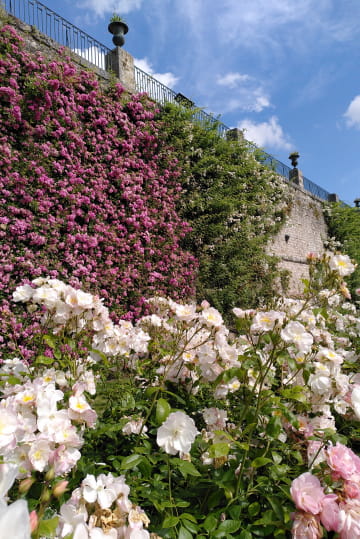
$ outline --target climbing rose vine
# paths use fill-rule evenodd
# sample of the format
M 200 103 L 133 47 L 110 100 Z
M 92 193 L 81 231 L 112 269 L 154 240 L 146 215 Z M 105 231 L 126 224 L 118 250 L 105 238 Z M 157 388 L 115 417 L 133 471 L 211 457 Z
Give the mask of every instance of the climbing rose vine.
M 158 145 L 158 121 L 154 119 L 157 112 L 156 106 L 143 95 L 127 96 L 120 85 L 116 84 L 104 90 L 93 73 L 79 70 L 65 57 L 49 62 L 39 53 L 35 55 L 26 52 L 23 40 L 11 26 L 4 26 L 0 32 L 0 203 L 0 288 L 2 324 L 2 334 L 12 333 L 15 342 L 27 337 L 9 318 L 9 290 L 44 274 L 64 279 L 75 287 L 98 292 L 117 317 L 132 319 L 144 312 L 144 297 L 156 293 L 181 298 L 193 293 L 193 280 L 196 267 L 194 257 L 180 248 L 180 242 L 189 230 L 188 224 L 179 218 L 175 208 L 181 189 L 178 182 L 179 171 L 177 161 L 167 148 Z

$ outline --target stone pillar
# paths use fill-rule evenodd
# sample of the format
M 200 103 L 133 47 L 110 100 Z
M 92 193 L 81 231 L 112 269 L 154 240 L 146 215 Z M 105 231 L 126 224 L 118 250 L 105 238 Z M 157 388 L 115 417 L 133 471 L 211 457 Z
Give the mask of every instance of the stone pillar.
M 301 187 L 303 187 L 303 176 L 302 171 L 296 168 L 294 168 L 289 171 L 289 181 L 298 185 Z
M 135 92 L 136 85 L 135 84 L 135 79 L 134 60 L 132 56 L 126 51 L 120 47 L 115 47 L 106 57 L 106 69 L 113 72 L 119 79 L 127 91 L 131 92 Z
M 329 194 L 328 197 L 328 202 L 339 202 L 339 197 L 336 193 L 334 194 Z
M 232 128 L 234 129 L 229 129 L 226 133 L 226 139 L 229 140 L 234 141 L 232 140 L 239 141 L 239 142 L 244 140 L 244 135 L 243 131 L 237 128 Z

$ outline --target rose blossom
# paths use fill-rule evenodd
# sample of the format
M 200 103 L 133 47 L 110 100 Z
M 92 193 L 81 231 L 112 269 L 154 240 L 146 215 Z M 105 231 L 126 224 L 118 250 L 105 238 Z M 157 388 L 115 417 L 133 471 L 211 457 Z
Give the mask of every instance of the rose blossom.
M 360 479 L 360 458 L 350 449 L 341 443 L 337 442 L 335 446 L 329 446 L 326 451 L 327 455 L 327 460 L 329 467 L 341 477 L 347 480 L 354 480 L 358 478 Z
M 347 499 L 340 507 L 339 517 L 340 521 L 339 529 L 340 533 L 340 539 L 355 539 L 360 537 L 360 501 L 356 499 Z
M 350 275 L 354 271 L 356 266 L 352 263 L 348 255 L 332 255 L 329 261 L 329 266 L 332 271 L 336 271 L 340 276 L 345 276 Z
M 313 342 L 313 338 L 311 334 L 306 331 L 304 326 L 300 322 L 294 321 L 290 321 L 281 331 L 281 336 L 284 341 L 288 343 L 292 343 L 296 345 L 299 351 L 301 351 L 304 353 L 310 352 Z
M 321 512 L 324 500 L 326 496 L 318 478 L 306 471 L 293 481 L 290 490 L 291 495 L 298 510 L 301 510 L 316 515 Z
M 292 528 L 292 539 L 319 539 L 323 536 L 322 531 L 318 517 L 308 513 L 296 513 L 293 517 L 294 520 Z
M 179 411 L 171 413 L 163 424 L 159 427 L 157 434 L 157 442 L 160 447 L 163 448 L 166 453 L 173 455 L 179 452 L 185 453 L 189 453 L 193 442 L 198 433 L 194 421 L 183 412 Z

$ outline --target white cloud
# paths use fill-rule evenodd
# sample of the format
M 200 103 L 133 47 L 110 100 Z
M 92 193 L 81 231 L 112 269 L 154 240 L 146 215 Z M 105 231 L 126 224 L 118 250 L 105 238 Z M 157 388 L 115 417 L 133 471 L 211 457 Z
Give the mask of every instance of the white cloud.
M 264 109 L 271 106 L 270 100 L 261 86 L 255 79 L 247 74 L 243 74 L 236 72 L 230 72 L 224 75 L 218 75 L 216 79 L 217 84 L 225 88 L 229 92 L 225 95 L 221 95 L 222 105 L 222 112 L 232 112 L 237 110 L 241 110 L 251 112 L 260 112 Z
M 147 58 L 139 59 L 134 58 L 134 62 L 137 67 L 151 76 L 169 88 L 173 88 L 176 84 L 178 82 L 179 78 L 174 75 L 174 74 L 170 72 L 160 73 L 156 73 L 153 69 L 151 64 Z
M 344 115 L 346 119 L 346 122 L 349 127 L 353 127 L 360 128 L 360 95 L 357 95 L 351 102 L 347 109 L 347 110 Z
M 241 74 L 237 72 L 230 72 L 226 74 L 227 75 L 217 77 L 217 84 L 228 87 L 229 88 L 235 88 L 238 84 L 239 83 L 247 81 L 250 79 L 250 76 L 246 74 Z
M 264 93 L 263 95 L 260 89 L 254 93 L 254 101 L 253 106 L 249 109 L 255 112 L 261 112 L 263 109 L 271 106 L 270 102 L 268 98 Z
M 140 8 L 143 0 L 82 0 L 77 3 L 78 8 L 79 7 L 94 11 L 97 16 L 103 17 L 104 15 L 116 13 L 120 15 L 126 14 L 132 11 L 136 10 Z
M 291 150 L 292 146 L 288 138 L 280 125 L 276 116 L 272 116 L 268 122 L 255 123 L 247 118 L 238 124 L 238 128 L 244 131 L 245 138 L 255 143 L 261 147 L 267 148 Z

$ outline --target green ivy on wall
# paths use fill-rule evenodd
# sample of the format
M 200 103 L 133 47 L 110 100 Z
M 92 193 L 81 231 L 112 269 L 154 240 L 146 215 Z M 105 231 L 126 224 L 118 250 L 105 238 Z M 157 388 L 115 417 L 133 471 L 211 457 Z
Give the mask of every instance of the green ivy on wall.
M 325 210 L 325 214 L 329 230 L 329 237 L 334 241 L 339 242 L 337 246 L 343 252 L 349 255 L 358 266 L 355 271 L 348 279 L 349 288 L 354 298 L 357 294 L 354 292 L 360 288 L 360 208 L 346 206 L 341 203 L 336 203 L 327 206 Z
M 271 298 L 276 291 L 279 275 L 276 258 L 265 253 L 266 245 L 282 224 L 289 208 L 290 194 L 288 187 L 275 173 L 260 164 L 246 140 L 227 140 L 218 135 L 215 122 L 204 126 L 189 121 L 194 111 L 168 104 L 161 112 L 164 143 L 172 145 L 181 164 L 183 193 L 181 200 L 180 215 L 190 223 L 193 232 L 184 239 L 184 247 L 192 252 L 200 261 L 197 285 L 198 299 L 205 298 L 225 315 L 236 305 L 253 306 Z

